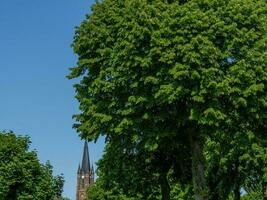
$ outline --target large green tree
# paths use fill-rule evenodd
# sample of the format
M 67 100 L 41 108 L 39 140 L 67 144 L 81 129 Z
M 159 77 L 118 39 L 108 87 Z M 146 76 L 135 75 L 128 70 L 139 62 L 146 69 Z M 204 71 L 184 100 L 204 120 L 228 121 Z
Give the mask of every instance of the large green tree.
M 230 136 L 252 134 L 260 140 L 266 139 L 267 126 L 266 119 L 267 97 L 266 93 L 267 67 L 267 4 L 265 0 L 190 0 L 186 1 L 142 0 L 104 0 L 95 4 L 91 13 L 82 23 L 76 32 L 73 47 L 79 58 L 77 67 L 72 68 L 69 78 L 81 78 L 81 82 L 75 85 L 81 113 L 74 116 L 78 123 L 74 125 L 80 133 L 81 137 L 93 140 L 98 138 L 100 134 L 106 135 L 107 140 L 130 137 L 135 141 L 145 143 L 144 148 L 153 151 L 157 149 L 165 149 L 161 144 L 165 145 L 164 141 L 178 138 L 175 145 L 189 146 L 191 156 L 193 184 L 196 200 L 208 199 L 210 194 L 206 177 L 205 160 L 203 148 L 207 138 Z
M 18 136 L 11 132 L 0 132 L 0 200 L 57 200 L 62 199 L 61 196 L 63 189 L 64 180 L 62 175 L 58 176 L 53 176 L 52 166 L 48 162 L 45 164 L 41 164 L 38 159 L 37 155 L 35 151 L 29 151 L 30 141 L 28 137 Z

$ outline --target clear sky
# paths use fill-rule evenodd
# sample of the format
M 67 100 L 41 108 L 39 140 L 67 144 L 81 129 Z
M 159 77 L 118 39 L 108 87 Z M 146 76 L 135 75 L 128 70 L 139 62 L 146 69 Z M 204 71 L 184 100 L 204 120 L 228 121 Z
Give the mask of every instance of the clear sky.
M 75 93 L 72 87 L 73 81 L 68 80 L 64 77 L 68 74 L 68 68 L 76 65 L 77 58 L 70 47 L 73 37 L 75 29 L 90 11 L 93 0 L 0 0 L 0 111 L 0 130 L 12 130 L 18 134 L 31 136 L 32 144 L 31 148 L 37 149 L 40 160 L 44 162 L 49 159 L 54 167 L 55 174 L 64 173 L 66 181 L 64 195 L 75 200 L 76 178 L 77 167 L 82 157 L 82 151 L 83 143 L 72 128 L 73 121 L 71 116 L 78 112 L 78 104 L 74 97 Z M 91 160 L 95 161 L 98 160 L 102 153 L 104 144 L 103 139 L 96 144 L 89 144 Z

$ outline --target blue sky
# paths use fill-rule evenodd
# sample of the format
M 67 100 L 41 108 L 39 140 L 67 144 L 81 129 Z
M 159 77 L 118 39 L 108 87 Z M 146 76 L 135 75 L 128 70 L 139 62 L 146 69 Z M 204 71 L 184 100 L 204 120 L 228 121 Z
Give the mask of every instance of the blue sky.
M 70 47 L 74 34 L 75 26 L 79 26 L 80 22 L 85 18 L 85 14 L 89 13 L 93 1 L 88 0 L 0 0 L 0 89 L 1 93 L 0 98 L 0 130 L 14 130 L 17 134 L 28 135 L 32 138 L 32 144 L 31 148 L 37 149 L 40 160 L 44 162 L 49 159 L 54 167 L 55 174 L 64 173 L 66 181 L 64 194 L 73 200 L 75 199 L 76 177 L 77 168 L 82 156 L 82 151 L 83 143 L 72 128 L 73 121 L 71 116 L 78 112 L 78 104 L 74 97 L 73 81 L 68 80 L 64 77 L 68 74 L 68 68 L 76 65 L 77 58 Z M 91 160 L 95 161 L 100 158 L 103 150 L 104 143 L 102 138 L 97 144 L 89 144 Z

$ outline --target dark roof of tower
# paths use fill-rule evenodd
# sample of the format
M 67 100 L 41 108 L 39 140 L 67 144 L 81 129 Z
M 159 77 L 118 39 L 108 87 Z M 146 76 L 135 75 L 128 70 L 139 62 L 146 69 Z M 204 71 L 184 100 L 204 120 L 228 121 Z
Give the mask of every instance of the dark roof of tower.
M 88 145 L 87 141 L 85 141 L 84 146 L 83 156 L 81 168 L 81 171 L 85 172 L 89 172 L 90 170 L 90 165 L 89 154 Z

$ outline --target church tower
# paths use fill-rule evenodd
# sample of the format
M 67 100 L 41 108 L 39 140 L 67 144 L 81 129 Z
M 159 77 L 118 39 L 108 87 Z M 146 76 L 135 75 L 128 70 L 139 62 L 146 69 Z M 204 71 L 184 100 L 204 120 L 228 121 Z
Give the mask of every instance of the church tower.
M 88 148 L 88 144 L 85 140 L 83 152 L 82 165 L 79 165 L 77 173 L 77 185 L 76 200 L 84 200 L 86 197 L 86 192 L 87 188 L 91 186 L 94 182 L 94 171 L 93 166 L 94 165 L 90 166 L 89 152 Z

